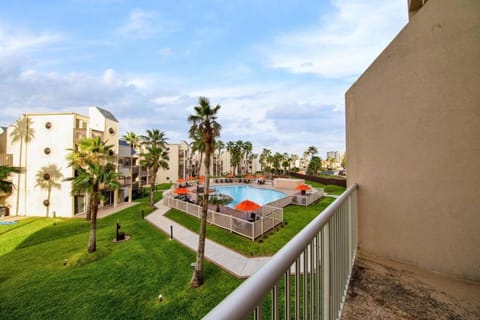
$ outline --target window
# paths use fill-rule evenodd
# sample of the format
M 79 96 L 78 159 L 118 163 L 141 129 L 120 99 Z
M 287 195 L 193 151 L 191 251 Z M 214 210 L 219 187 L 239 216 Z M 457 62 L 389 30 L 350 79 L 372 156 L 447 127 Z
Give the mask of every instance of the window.
M 74 214 L 77 214 L 85 212 L 85 196 L 83 195 L 75 195 L 74 198 Z

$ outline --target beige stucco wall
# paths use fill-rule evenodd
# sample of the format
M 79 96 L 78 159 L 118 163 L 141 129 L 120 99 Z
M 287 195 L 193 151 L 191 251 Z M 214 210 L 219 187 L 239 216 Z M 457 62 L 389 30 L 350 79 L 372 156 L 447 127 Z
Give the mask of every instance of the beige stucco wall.
M 346 111 L 348 174 L 349 184 L 356 182 L 360 185 L 358 196 L 359 212 L 359 244 L 361 250 L 413 264 L 429 270 L 480 281 L 480 14 L 480 0 L 434 0 L 426 3 L 413 17 L 408 24 L 369 68 L 346 93 Z
M 20 158 L 19 154 L 20 142 L 13 143 L 10 139 L 6 152 L 14 154 L 14 165 L 25 168 L 25 158 L 26 160 L 26 167 L 25 174 L 21 174 L 21 179 L 20 186 L 17 186 L 14 192 L 8 199 L 11 214 L 14 215 L 16 212 L 17 191 L 20 193 L 19 204 L 19 214 L 30 216 L 46 216 L 46 207 L 42 204 L 43 200 L 47 199 L 47 190 L 40 187 L 37 183 L 37 173 L 44 167 L 55 164 L 64 178 L 57 181 L 61 186 L 58 188 L 52 188 L 50 197 L 49 216 L 55 211 L 57 216 L 69 217 L 72 216 L 73 201 L 70 193 L 70 189 L 71 182 L 63 181 L 63 179 L 73 176 L 73 170 L 68 167 L 68 163 L 66 159 L 67 149 L 73 147 L 73 130 L 75 114 L 69 114 L 27 114 L 31 121 L 31 128 L 33 131 L 33 139 L 27 144 L 24 143 L 22 153 L 22 164 L 19 163 Z M 45 128 L 45 122 L 50 122 L 52 125 L 50 129 Z M 44 150 L 48 147 L 51 150 L 49 154 L 45 154 Z M 9 137 L 13 129 L 12 125 L 8 129 Z M 17 178 L 15 174 L 14 183 L 17 185 Z M 25 188 L 25 175 L 27 179 Z
M 180 144 L 168 144 L 168 149 L 169 159 L 168 163 L 169 169 L 164 169 L 160 168 L 157 174 L 156 183 L 166 183 L 170 182 L 174 183 L 179 177 L 178 173 L 179 169 L 179 156 Z
M 279 189 L 291 190 L 295 190 L 297 186 L 301 185 L 305 183 L 305 179 L 296 179 L 280 178 L 277 178 L 273 179 L 273 187 Z

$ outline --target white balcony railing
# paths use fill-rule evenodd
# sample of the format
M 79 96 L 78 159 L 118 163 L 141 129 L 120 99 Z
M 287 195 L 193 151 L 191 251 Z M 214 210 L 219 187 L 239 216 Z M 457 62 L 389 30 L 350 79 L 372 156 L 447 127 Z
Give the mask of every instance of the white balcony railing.
M 348 189 L 279 251 L 256 273 L 248 279 L 205 316 L 204 319 L 247 319 L 252 313 L 254 319 L 340 319 L 357 248 L 357 206 L 356 193 L 357 185 L 355 184 Z

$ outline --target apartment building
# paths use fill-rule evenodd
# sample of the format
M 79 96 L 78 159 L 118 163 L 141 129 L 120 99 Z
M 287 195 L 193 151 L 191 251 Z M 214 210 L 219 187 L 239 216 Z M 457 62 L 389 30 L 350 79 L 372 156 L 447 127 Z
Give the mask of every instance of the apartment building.
M 23 168 L 23 173 L 12 176 L 16 187 L 13 193 L 7 200 L 11 215 L 38 216 L 47 216 L 72 217 L 77 214 L 85 213 L 86 207 L 86 200 L 83 194 L 71 194 L 71 182 L 64 181 L 65 178 L 72 177 L 74 173 L 72 168 L 68 167 L 67 155 L 79 140 L 84 137 L 99 137 L 112 146 L 116 160 L 130 157 L 130 149 L 122 149 L 119 143 L 119 122 L 110 112 L 98 107 L 89 107 L 88 116 L 70 112 L 58 113 L 26 113 L 21 116 L 20 128 L 18 122 L 10 126 L 0 134 L 0 153 L 12 158 L 11 165 Z M 110 205 L 115 206 L 129 197 L 129 178 L 123 180 L 122 186 L 120 190 L 106 192 L 104 206 Z M 122 175 L 129 176 L 129 172 L 120 171 Z
M 331 159 L 335 159 L 333 160 L 337 163 L 340 163 L 341 161 L 341 157 L 342 157 L 340 152 L 338 151 L 328 151 L 326 154 L 326 160 Z
M 168 163 L 170 168 L 166 169 L 160 169 L 157 175 L 156 183 L 166 183 L 170 182 L 174 183 L 177 179 L 182 178 L 187 178 L 191 173 L 190 165 L 189 161 L 190 149 L 188 144 L 184 141 L 180 141 L 179 143 L 173 144 L 167 144 L 169 159 Z
M 480 154 L 480 0 L 408 0 L 410 21 L 346 93 L 346 132 L 349 184 L 358 183 L 359 245 L 361 251 L 415 265 L 428 270 L 476 281 L 480 281 L 480 179 L 478 161 Z

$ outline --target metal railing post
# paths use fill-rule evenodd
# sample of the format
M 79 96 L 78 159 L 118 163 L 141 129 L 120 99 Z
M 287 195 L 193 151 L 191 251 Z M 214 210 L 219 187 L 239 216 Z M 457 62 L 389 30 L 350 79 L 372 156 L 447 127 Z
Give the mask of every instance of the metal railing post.
M 322 234 L 322 280 L 323 286 L 322 290 L 323 294 L 323 319 L 330 319 L 330 285 L 330 253 L 329 246 L 330 248 L 329 239 L 329 225 L 328 223 L 323 227 Z

